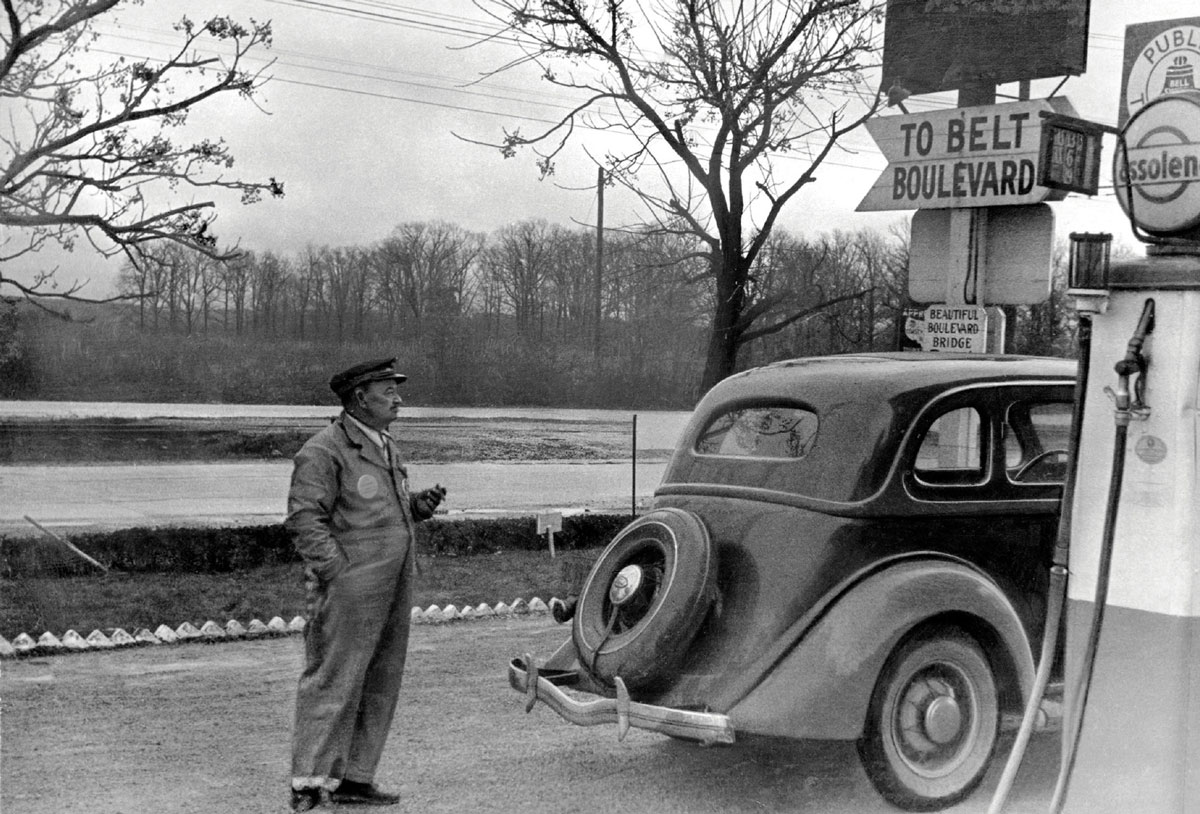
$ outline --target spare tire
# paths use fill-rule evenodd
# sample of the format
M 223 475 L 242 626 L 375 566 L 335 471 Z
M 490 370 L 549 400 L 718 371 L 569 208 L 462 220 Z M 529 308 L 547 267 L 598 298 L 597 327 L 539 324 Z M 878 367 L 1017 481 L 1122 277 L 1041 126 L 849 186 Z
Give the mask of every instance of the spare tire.
M 619 533 L 596 561 L 587 577 L 575 613 L 572 638 L 581 663 L 595 677 L 610 686 L 618 675 L 630 690 L 651 689 L 662 684 L 675 673 L 716 597 L 716 558 L 706 527 L 696 515 L 676 508 L 659 508 L 632 522 Z

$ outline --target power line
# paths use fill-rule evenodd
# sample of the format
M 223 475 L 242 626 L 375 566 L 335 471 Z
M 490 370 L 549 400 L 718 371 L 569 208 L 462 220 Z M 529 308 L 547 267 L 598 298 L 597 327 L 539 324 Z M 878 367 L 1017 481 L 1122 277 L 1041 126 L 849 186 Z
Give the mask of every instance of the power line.
M 431 106 L 438 108 L 530 122 L 550 126 L 558 123 L 558 119 L 549 119 L 521 113 L 491 110 L 484 108 L 360 88 L 314 82 L 275 76 L 271 81 L 339 93 Z M 464 94 L 493 100 L 538 104 L 566 110 L 573 106 L 555 101 L 542 101 L 501 96 L 497 94 L 473 91 L 421 82 L 384 77 L 379 77 L 327 68 L 301 66 L 286 62 L 277 64 L 356 78 Z M 148 59 L 145 55 L 104 48 L 91 48 L 93 52 L 134 59 Z M 626 131 L 605 126 L 590 125 L 582 122 L 578 125 L 593 131 L 633 136 Z M 877 168 L 826 159 L 826 164 L 852 169 L 869 171 Z M 164 43 L 121 35 L 121 39 L 155 45 Z M 778 158 L 789 160 L 803 160 L 798 155 L 777 154 Z M 620 115 L 613 111 L 598 111 L 597 115 Z M 841 145 L 847 149 L 853 149 L 853 143 L 849 140 Z M 865 150 L 864 142 L 860 140 L 858 149 Z M 804 141 L 805 146 L 812 147 L 812 141 Z
M 462 81 L 459 87 L 400 77 L 407 76 L 437 80 L 445 76 L 408 71 L 374 63 L 288 51 L 276 51 L 287 56 L 318 63 L 310 66 L 290 61 L 280 61 L 276 63 L 301 70 L 310 70 L 350 78 L 350 86 L 307 82 L 297 79 L 275 77 L 275 81 L 329 91 L 423 105 L 476 114 L 502 117 L 551 126 L 559 121 L 522 113 L 501 112 L 463 104 L 368 90 L 355 86 L 355 80 L 374 81 L 458 94 L 501 102 L 529 103 L 561 110 L 571 110 L 576 104 L 562 95 L 538 93 L 529 88 L 518 88 L 483 82 Z M 366 0 L 358 0 L 358 8 L 313 0 L 267 0 L 275 4 L 353 19 L 366 20 L 478 40 L 496 31 L 485 27 L 486 21 L 397 4 Z M 954 101 L 925 97 L 912 106 L 927 109 L 953 108 Z M 875 150 L 863 138 L 846 139 L 841 146 L 853 150 Z M 382 76 L 321 66 L 319 63 L 350 66 L 392 75 Z M 872 171 L 878 168 L 829 160 L 825 163 L 852 169 Z M 113 35 L 132 41 L 160 45 L 164 43 L 129 36 L 118 29 Z M 616 116 L 619 110 L 596 110 L 597 115 Z M 122 26 L 126 28 L 161 34 L 163 30 Z M 588 130 L 613 132 L 607 128 L 581 124 Z M 95 48 L 100 52 L 131 57 L 135 55 Z M 1115 35 L 1093 34 L 1089 38 L 1115 39 Z M 498 40 L 514 46 L 517 41 L 512 37 Z M 846 99 L 851 97 L 835 88 L 832 93 Z M 471 90 L 467 87 L 491 87 L 495 90 Z M 783 159 L 799 159 L 799 156 L 781 154 Z M 804 144 L 811 149 L 815 142 L 805 139 Z M 836 84 L 853 87 L 848 82 Z

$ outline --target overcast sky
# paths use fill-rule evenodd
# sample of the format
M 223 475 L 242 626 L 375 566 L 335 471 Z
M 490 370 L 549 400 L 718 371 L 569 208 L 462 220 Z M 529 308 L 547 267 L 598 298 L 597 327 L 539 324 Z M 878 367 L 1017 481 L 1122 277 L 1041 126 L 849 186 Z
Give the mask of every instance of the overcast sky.
M 255 250 L 294 254 L 307 245 L 366 245 L 382 239 L 400 222 L 443 220 L 484 232 L 530 217 L 566 224 L 596 222 L 595 167 L 578 146 L 563 154 L 555 178 L 540 182 L 529 152 L 505 161 L 498 151 L 462 142 L 453 133 L 482 140 L 498 140 L 502 128 L 520 126 L 527 133 L 560 116 L 573 100 L 566 93 L 532 77 L 513 74 L 480 81 L 482 73 L 518 55 L 510 46 L 469 47 L 495 26 L 469 0 L 443 0 L 429 5 L 378 0 L 173 0 L 150 1 L 99 25 L 98 50 L 141 58 L 158 55 L 178 40 L 170 25 L 184 14 L 198 22 L 217 14 L 273 21 L 274 47 L 258 56 L 275 59 L 260 110 L 232 99 L 194 111 L 192 125 L 231 143 L 239 178 L 261 180 L 274 176 L 285 183 L 286 197 L 245 207 L 233 200 L 221 204 L 216 230 L 221 239 Z M 780 225 L 803 236 L 868 226 L 884 229 L 911 216 L 911 212 L 857 213 L 853 210 L 886 165 L 867 133 L 861 129 L 844 141 L 847 150 L 834 154 L 811 185 L 791 202 Z M 1058 93 L 1070 99 L 1082 118 L 1116 124 L 1125 25 L 1197 14 L 1194 0 L 1092 0 L 1087 73 L 1068 80 Z M 1109 187 L 1093 200 L 1076 195 L 1054 206 L 1059 236 L 1074 231 L 1106 231 L 1133 242 Z M 97 295 L 112 283 L 113 266 L 99 268 L 83 247 L 60 262 L 62 277 L 90 276 Z M 616 191 L 606 194 L 605 225 L 634 222 L 639 210 Z M 913 97 L 906 105 L 911 113 L 954 106 L 953 95 Z M 1035 80 L 1033 97 L 1048 96 L 1059 80 Z M 1112 138 L 1106 139 L 1102 183 L 1107 184 Z M 596 144 L 597 134 L 583 133 L 580 141 Z M 1016 93 L 1016 86 L 1002 86 L 1001 93 Z

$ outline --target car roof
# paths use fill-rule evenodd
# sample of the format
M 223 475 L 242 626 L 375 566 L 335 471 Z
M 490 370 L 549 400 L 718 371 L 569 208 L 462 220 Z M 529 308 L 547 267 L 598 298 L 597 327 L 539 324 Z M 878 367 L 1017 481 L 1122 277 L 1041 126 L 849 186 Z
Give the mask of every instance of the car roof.
M 801 372 L 808 387 L 818 387 L 825 383 L 844 387 L 849 374 L 857 382 L 893 383 L 905 390 L 926 386 L 1000 379 L 1071 379 L 1076 375 L 1077 363 L 1073 360 L 1038 356 L 962 354 L 911 352 L 881 352 L 877 353 L 859 353 L 797 358 L 778 361 L 731 376 L 722 383 L 761 378 L 775 380 L 794 376 Z
M 1031 356 L 916 353 L 866 353 L 800 358 L 776 362 L 731 376 L 714 386 L 699 403 L 681 441 L 683 446 L 668 468 L 664 482 L 682 483 L 726 477 L 738 467 L 748 469 L 759 464 L 749 462 L 704 460 L 693 451 L 696 440 L 715 416 L 743 405 L 787 401 L 806 406 L 821 416 L 821 433 L 808 456 L 785 465 L 797 481 L 789 490 L 837 500 L 857 499 L 873 492 L 912 421 L 925 405 L 940 394 L 969 387 L 1015 383 L 1068 385 L 1074 381 L 1077 365 L 1073 360 Z M 780 468 L 771 477 L 784 477 Z
M 819 409 L 830 402 L 841 402 L 846 398 L 848 387 L 852 387 L 861 400 L 886 402 L 894 396 L 927 388 L 938 389 L 992 381 L 1035 380 L 1071 381 L 1075 378 L 1077 365 L 1074 360 L 1033 356 L 960 354 L 909 352 L 880 352 L 807 357 L 778 361 L 733 375 L 714 386 L 697 407 L 710 408 L 715 400 L 724 402 L 749 398 L 798 397 Z

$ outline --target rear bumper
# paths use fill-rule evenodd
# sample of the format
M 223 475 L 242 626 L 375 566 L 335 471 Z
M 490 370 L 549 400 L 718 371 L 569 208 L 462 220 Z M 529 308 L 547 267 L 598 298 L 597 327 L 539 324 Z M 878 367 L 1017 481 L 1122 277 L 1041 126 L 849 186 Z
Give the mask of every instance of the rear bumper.
M 529 655 L 510 661 L 508 672 L 510 687 L 526 696 L 526 712 L 530 712 L 539 700 L 569 722 L 582 726 L 616 723 L 618 738 L 623 739 L 630 727 L 658 732 L 674 737 L 696 741 L 706 744 L 729 744 L 735 741 L 734 730 L 727 715 L 651 705 L 632 701 L 621 679 L 616 678 L 616 698 L 595 696 L 595 700 L 577 700 L 559 687 L 574 685 L 579 677 L 575 671 L 541 671 Z

